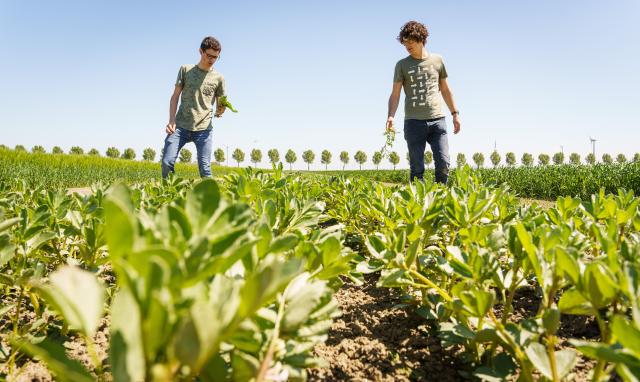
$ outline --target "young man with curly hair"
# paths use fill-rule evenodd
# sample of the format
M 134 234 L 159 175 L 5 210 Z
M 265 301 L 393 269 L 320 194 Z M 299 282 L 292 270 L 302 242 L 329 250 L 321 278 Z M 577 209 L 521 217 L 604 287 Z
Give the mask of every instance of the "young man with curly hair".
M 174 166 L 179 152 L 186 143 L 193 142 L 196 148 L 200 177 L 211 177 L 212 125 L 212 117 L 220 117 L 226 108 L 220 104 L 219 98 L 226 95 L 224 77 L 212 67 L 219 57 L 221 50 L 221 44 L 213 37 L 205 37 L 201 43 L 199 51 L 200 59 L 197 65 L 181 65 L 173 93 L 170 100 L 169 120 L 165 130 L 167 134 L 163 151 L 162 166 L 162 175 L 165 179 L 170 172 L 174 172 Z M 214 102 L 216 103 L 216 110 L 214 115 L 212 111 Z M 178 109 L 178 99 L 181 101 Z
M 408 146 L 410 166 L 410 180 L 423 180 L 424 172 L 424 155 L 427 142 L 430 146 L 433 153 L 435 168 L 435 181 L 446 184 L 448 179 L 449 165 L 449 155 L 446 123 L 444 114 L 441 110 L 440 94 L 447 105 L 453 117 L 453 131 L 456 135 L 460 130 L 459 112 L 455 106 L 452 93 L 447 82 L 447 72 L 441 56 L 427 51 L 425 47 L 426 41 L 429 34 L 425 25 L 415 21 L 410 21 L 403 26 L 397 39 L 407 50 L 410 55 L 398 61 L 395 67 L 392 92 L 388 104 L 388 116 L 386 124 L 387 130 L 393 130 L 394 117 L 399 104 L 400 94 L 403 89 L 405 94 L 405 107 L 404 136 Z

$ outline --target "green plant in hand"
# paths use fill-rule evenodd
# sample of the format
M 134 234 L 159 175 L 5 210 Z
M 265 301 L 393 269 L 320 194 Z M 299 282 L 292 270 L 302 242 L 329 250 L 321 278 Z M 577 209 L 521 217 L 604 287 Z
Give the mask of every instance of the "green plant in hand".
M 391 149 L 395 140 L 395 136 L 396 134 L 395 129 L 391 128 L 393 129 L 386 129 L 384 134 L 385 138 L 385 145 L 381 148 L 380 152 L 383 158 L 387 157 L 388 158 L 391 152 Z
M 219 105 L 222 106 L 229 108 L 232 112 L 236 113 L 238 112 L 228 100 L 227 96 L 223 96 L 219 98 Z

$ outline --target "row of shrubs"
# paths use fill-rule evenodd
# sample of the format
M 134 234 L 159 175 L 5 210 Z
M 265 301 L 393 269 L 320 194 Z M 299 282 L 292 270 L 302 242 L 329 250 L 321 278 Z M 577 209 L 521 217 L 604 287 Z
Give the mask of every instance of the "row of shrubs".
M 577 165 L 582 164 L 582 156 L 577 153 L 571 153 L 567 161 L 564 153 L 558 152 L 551 156 L 544 153 L 537 155 L 537 162 L 532 154 L 524 153 L 520 159 L 520 164 L 525 166 L 554 164 L 558 165 L 567 163 Z M 134 149 L 128 148 L 121 152 L 116 147 L 109 147 L 104 153 L 106 157 L 132 160 L 136 159 L 136 153 Z M 606 153 L 601 155 L 601 162 L 605 164 L 620 163 L 625 163 L 630 160 L 622 153 L 616 155 L 615 159 L 611 154 Z M 85 152 L 80 146 L 72 146 L 67 154 L 101 156 L 100 152 L 95 147 Z M 238 165 L 245 160 L 245 152 L 237 147 L 230 156 Z M 262 162 L 263 157 L 261 149 L 252 149 L 250 153 L 250 160 L 255 164 Z M 483 167 L 486 160 L 483 153 L 477 152 L 472 155 L 471 159 L 477 167 Z M 142 159 L 146 161 L 152 161 L 156 159 L 157 152 L 151 148 L 145 148 L 142 154 Z M 361 166 L 368 161 L 368 155 L 359 149 L 352 158 Z M 502 155 L 495 150 L 489 156 L 490 163 L 495 167 L 503 163 Z M 515 167 L 518 163 L 515 153 L 509 152 L 504 155 L 504 164 Z M 332 161 L 332 153 L 327 150 L 322 150 L 319 161 L 327 167 Z M 315 154 L 313 150 L 307 150 L 302 153 L 302 160 L 309 165 L 315 161 Z M 184 147 L 180 153 L 179 160 L 185 163 L 192 162 L 192 153 Z M 280 160 L 280 155 L 277 149 L 268 150 L 269 162 L 277 164 Z M 285 161 L 291 165 L 298 160 L 296 153 L 290 149 L 285 154 Z M 219 148 L 214 151 L 215 162 L 222 163 L 227 159 L 223 150 Z M 375 151 L 370 160 L 377 168 L 384 158 L 381 152 Z M 456 167 L 461 167 L 468 163 L 465 153 L 458 153 L 456 157 Z M 400 156 L 395 152 L 391 152 L 388 156 L 388 161 L 395 167 L 400 163 Z M 350 157 L 349 152 L 343 151 L 338 155 L 343 167 L 349 163 Z M 592 152 L 584 157 L 584 163 L 592 165 L 597 162 L 597 158 Z M 433 161 L 433 154 L 428 150 L 425 154 L 425 164 L 430 165 Z M 46 153 L 45 147 L 37 145 L 32 147 L 31 151 L 35 153 Z M 51 153 L 56 154 L 62 154 L 65 152 L 58 146 L 54 146 Z M 635 153 L 631 161 L 640 163 L 640 153 Z M 23 145 L 16 145 L 14 151 L 27 151 Z M 0 148 L 9 149 L 6 145 L 0 145 Z

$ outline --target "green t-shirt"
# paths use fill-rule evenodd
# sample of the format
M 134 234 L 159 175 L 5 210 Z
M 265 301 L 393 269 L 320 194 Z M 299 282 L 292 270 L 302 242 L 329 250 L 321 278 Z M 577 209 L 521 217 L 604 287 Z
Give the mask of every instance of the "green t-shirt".
M 180 67 L 176 84 L 182 86 L 181 100 L 179 108 L 176 115 L 176 127 L 182 128 L 187 130 L 196 131 L 206 130 L 211 127 L 213 105 L 217 97 L 226 95 L 224 78 L 222 74 L 213 69 L 209 71 L 205 71 L 201 69 L 196 65 L 184 65 Z
M 429 53 L 427 57 L 422 59 L 416 59 L 411 56 L 404 58 L 397 62 L 394 73 L 394 82 L 402 82 L 405 95 L 405 119 L 418 119 L 422 120 L 439 118 L 445 116 L 441 109 L 441 98 L 439 88 L 439 79 L 448 77 L 443 60 L 440 55 Z

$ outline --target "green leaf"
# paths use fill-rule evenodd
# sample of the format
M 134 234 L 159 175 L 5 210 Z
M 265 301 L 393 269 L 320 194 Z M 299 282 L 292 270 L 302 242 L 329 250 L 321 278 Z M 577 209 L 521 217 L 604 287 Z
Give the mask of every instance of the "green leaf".
M 339 239 L 333 236 L 331 236 L 322 242 L 318 247 L 321 252 L 322 263 L 323 267 L 328 268 L 332 264 L 340 259 L 341 255 L 342 246 Z
M 0 307 L 0 318 L 17 306 L 17 304 L 15 303 Z
M 14 218 L 8 219 L 1 222 L 0 223 L 0 232 L 2 232 L 9 229 L 13 226 L 21 221 L 23 219 L 20 217 L 16 217 Z
M 278 237 L 272 242 L 267 252 L 270 253 L 280 253 L 288 251 L 292 249 L 297 245 L 299 241 L 298 237 L 294 234 L 286 234 L 286 235 Z
M 253 381 L 257 375 L 260 367 L 260 363 L 254 356 L 237 350 L 232 353 L 231 361 L 232 365 L 232 380 L 237 381 Z
M 537 278 L 539 282 L 544 282 L 544 277 L 542 269 L 538 255 L 530 234 L 526 229 L 522 223 L 517 223 L 516 228 L 517 236 L 526 252 Z
M 407 251 L 405 259 L 405 263 L 408 268 L 410 268 L 415 265 L 415 261 L 419 252 L 421 252 L 419 250 L 421 247 L 421 240 L 418 239 L 410 243 L 407 249 Z
M 616 367 L 616 371 L 619 376 L 625 381 L 630 382 L 640 382 L 640 361 L 635 363 L 619 364 Z
M 577 285 L 580 279 L 580 267 L 577 260 L 561 247 L 556 250 L 556 261 L 558 269 L 562 272 L 568 277 L 572 284 Z
M 631 325 L 623 316 L 617 315 L 612 318 L 611 329 L 619 342 L 639 359 L 640 359 L 640 329 Z
M 479 368 L 474 371 L 473 375 L 482 381 L 489 382 L 500 382 L 507 381 L 507 378 L 515 372 L 517 366 L 511 357 L 506 353 L 500 353 L 492 359 L 493 368 L 485 366 Z
M 495 298 L 493 292 L 475 289 L 470 291 L 463 291 L 459 296 L 462 301 L 465 305 L 472 313 L 476 317 L 485 317 L 489 310 L 492 306 Z
M 468 260 L 463 256 L 459 247 L 455 246 L 447 246 L 447 252 L 449 255 L 447 260 L 452 269 L 460 275 L 466 278 L 473 278 L 473 273 L 471 269 L 468 264 Z
M 560 325 L 560 320 L 561 314 L 559 309 L 555 307 L 547 309 L 543 312 L 543 325 L 547 333 L 552 335 L 556 333 Z
M 130 198 L 129 191 L 125 186 L 119 185 L 112 189 L 112 196 L 108 197 L 104 203 L 106 228 L 104 231 L 105 237 L 109 250 L 109 256 L 113 259 L 123 257 L 132 252 L 135 238 L 137 235 L 137 223 L 133 213 L 133 209 Z
M 532 342 L 525 348 L 525 352 L 527 356 L 534 366 L 546 377 L 550 379 L 553 379 L 550 363 L 547 352 L 545 346 L 541 344 L 536 342 Z
M 218 101 L 221 106 L 224 106 L 228 108 L 233 112 L 236 113 L 238 112 L 232 105 L 228 100 L 227 96 L 222 96 L 218 98 Z
M 65 350 L 62 346 L 47 339 L 37 344 L 33 344 L 27 341 L 19 340 L 13 342 L 15 346 L 34 357 L 38 358 L 44 362 L 49 370 L 55 375 L 57 380 L 64 382 L 66 381 L 73 382 L 90 382 L 94 381 L 94 377 L 85 369 L 79 361 L 67 359 Z
M 175 223 L 180 229 L 185 239 L 190 239 L 193 233 L 192 225 L 183 209 L 176 206 L 167 206 L 167 211 L 170 223 Z
M 146 364 L 145 360 L 143 338 L 141 329 L 142 323 L 141 311 L 131 291 L 126 285 L 122 285 L 118 291 L 111 306 L 110 350 L 110 361 L 113 378 L 115 382 L 136 381 L 145 380 L 145 376 Z
M 478 331 L 477 330 L 474 340 L 479 343 L 492 343 L 494 342 L 499 344 L 502 341 L 497 332 L 495 328 L 484 328 Z
M 207 224 L 219 206 L 220 198 L 220 191 L 216 182 L 212 179 L 204 179 L 198 183 L 187 193 L 185 205 L 185 211 L 195 232 L 202 232 L 207 228 Z
M 402 269 L 395 269 L 391 270 L 387 269 L 381 270 L 381 273 L 377 285 L 383 287 L 402 287 L 407 285 L 411 283 L 412 279 L 409 273 Z
M 203 368 L 201 373 L 199 377 L 204 382 L 216 382 L 222 380 L 227 381 L 229 375 L 230 369 L 225 360 L 219 354 L 210 359 L 207 363 Z
M 593 307 L 589 301 L 576 289 L 572 288 L 564 292 L 560 299 L 558 303 L 558 307 L 563 314 L 582 315 L 592 315 L 594 311 Z
M 386 245 L 379 236 L 375 235 L 369 235 L 366 240 L 365 244 L 371 255 L 376 258 L 381 259 L 385 256 L 381 253 L 386 250 Z
M 10 238 L 6 235 L 2 235 L 0 238 L 0 269 L 11 260 L 16 255 L 15 250 L 15 246 L 10 242 Z
M 616 282 L 613 280 L 613 276 L 606 266 L 604 264 L 596 263 L 592 263 L 587 266 L 583 277 L 585 290 L 588 293 L 591 304 L 597 309 L 603 308 L 613 302 L 619 289 Z
M 309 281 L 309 274 L 305 273 L 293 280 L 286 290 L 285 299 L 286 308 L 285 309 L 282 324 L 282 329 L 283 333 L 289 333 L 293 332 L 302 324 L 309 319 L 310 314 L 320 302 L 322 298 L 327 292 L 326 283 L 318 280 Z
M 198 371 L 218 352 L 223 333 L 229 336 L 234 333 L 224 332 L 230 322 L 234 319 L 240 305 L 239 292 L 239 284 L 232 279 L 219 274 L 212 282 L 208 293 L 206 288 L 194 287 L 195 299 L 187 317 L 179 331 L 176 337 L 175 352 L 181 362 L 191 367 L 193 371 Z
M 30 253 L 38 249 L 49 241 L 56 237 L 56 233 L 48 231 L 44 231 L 37 234 L 30 239 L 26 242 L 27 248 L 27 253 Z
M 622 363 L 630 365 L 633 364 L 638 364 L 638 360 L 631 355 L 624 353 L 619 349 L 615 349 L 610 345 L 605 344 L 598 342 L 594 342 L 579 340 L 571 340 L 570 343 L 579 351 L 589 357 L 597 360 L 601 359 L 613 363 Z
M 62 315 L 70 327 L 80 330 L 84 334 L 90 337 L 94 336 L 103 313 L 105 297 L 105 289 L 99 282 L 94 274 L 72 266 L 63 266 L 51 274 L 49 283 L 38 288 L 41 293 Z
M 281 292 L 294 277 L 299 274 L 302 268 L 302 262 L 298 259 L 293 259 L 283 262 L 274 256 L 265 258 L 256 271 L 247 276 L 247 279 L 242 289 L 239 310 L 239 318 L 245 318 L 252 314 L 267 303 L 273 300 L 277 293 Z
M 565 350 L 556 351 L 555 353 L 556 367 L 558 378 L 562 379 L 573 369 L 576 364 L 578 360 L 577 353 L 572 349 L 563 349 Z

